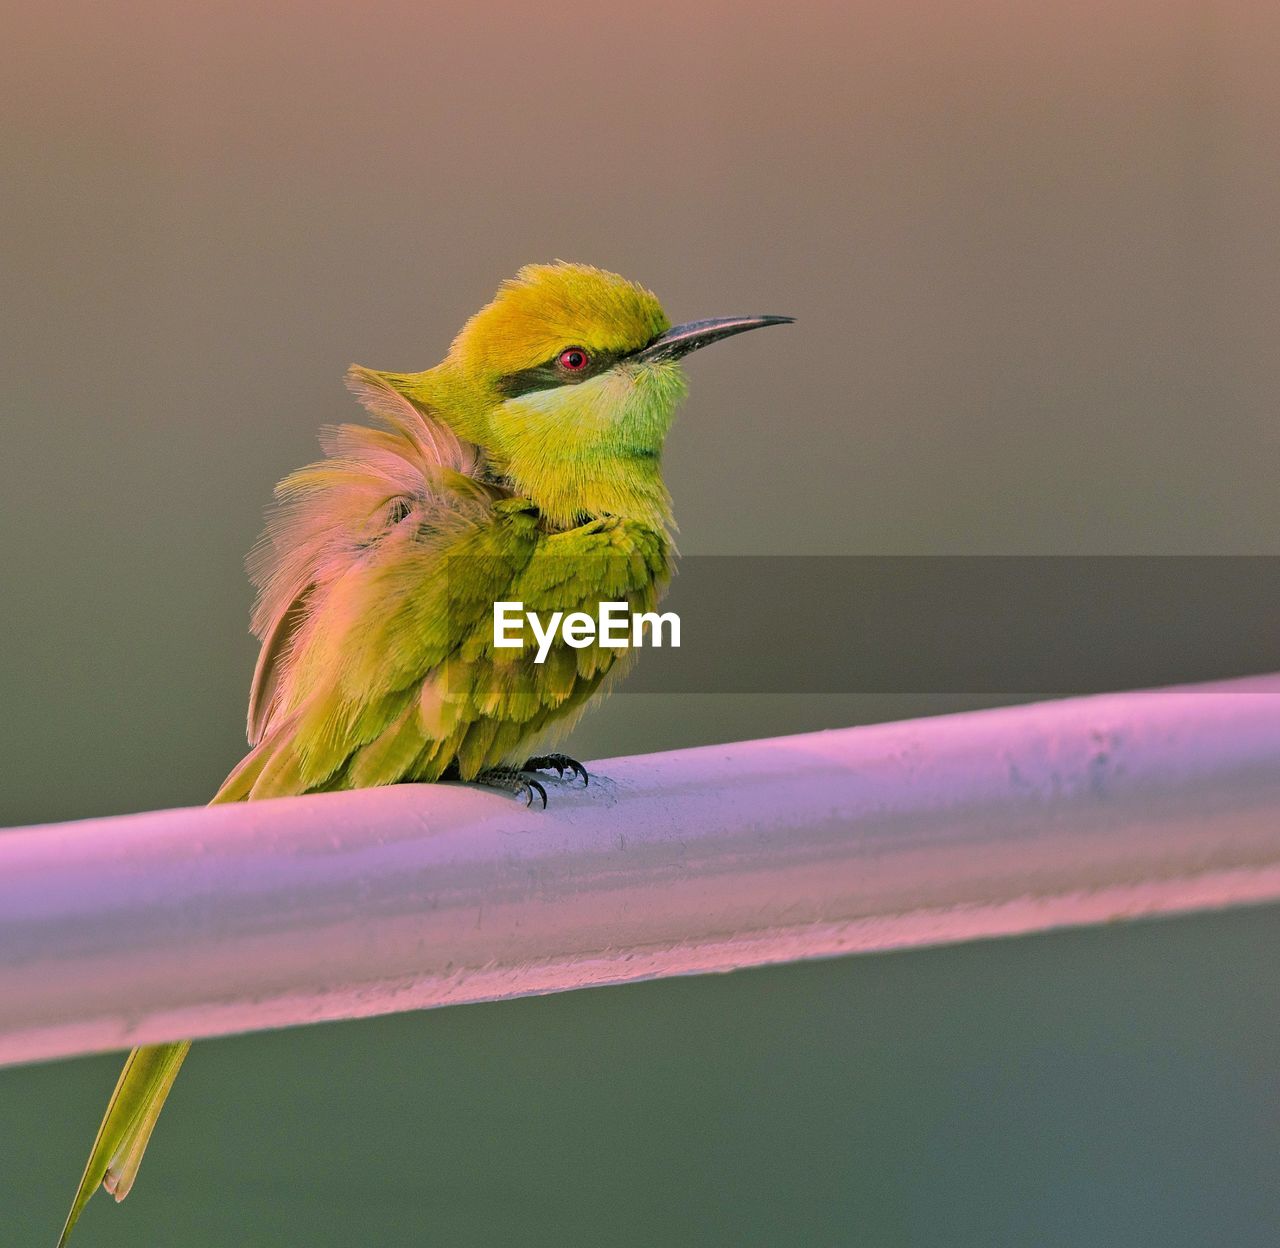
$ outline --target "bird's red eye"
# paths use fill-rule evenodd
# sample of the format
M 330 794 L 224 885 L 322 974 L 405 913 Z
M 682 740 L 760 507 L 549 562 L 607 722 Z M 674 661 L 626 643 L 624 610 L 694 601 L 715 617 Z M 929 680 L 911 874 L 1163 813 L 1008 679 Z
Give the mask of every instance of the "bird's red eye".
M 586 368 L 589 362 L 589 356 L 582 348 L 572 347 L 563 351 L 559 357 L 559 365 L 567 371 L 581 371 Z

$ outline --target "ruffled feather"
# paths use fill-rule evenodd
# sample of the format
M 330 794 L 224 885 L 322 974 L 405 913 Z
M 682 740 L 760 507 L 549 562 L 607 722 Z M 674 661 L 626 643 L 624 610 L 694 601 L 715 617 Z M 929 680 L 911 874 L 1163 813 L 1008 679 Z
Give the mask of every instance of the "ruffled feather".
M 474 516 L 493 499 L 494 490 L 480 480 L 485 465 L 479 448 L 461 439 L 430 411 L 410 401 L 377 372 L 354 364 L 347 372 L 347 386 L 384 429 L 347 424 L 325 428 L 320 439 L 326 458 L 292 473 L 280 483 L 266 529 L 248 559 L 249 574 L 259 592 L 252 616 L 252 630 L 263 642 L 252 683 L 247 724 L 248 741 L 255 746 L 268 731 L 279 708 L 286 704 L 293 657 L 310 621 L 318 614 L 330 587 L 359 559 L 402 525 L 420 533 L 447 529 Z

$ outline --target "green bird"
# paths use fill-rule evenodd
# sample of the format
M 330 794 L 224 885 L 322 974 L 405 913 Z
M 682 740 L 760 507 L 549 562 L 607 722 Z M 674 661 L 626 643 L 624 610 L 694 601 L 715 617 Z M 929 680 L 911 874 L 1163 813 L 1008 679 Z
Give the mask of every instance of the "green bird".
M 535 770 L 586 772 L 564 755 L 538 753 L 625 669 L 633 652 L 597 644 L 574 648 L 559 638 L 539 664 L 529 648 L 495 648 L 494 603 L 518 601 L 530 612 L 595 612 L 601 602 L 626 602 L 637 613 L 655 606 L 674 570 L 673 517 L 660 466 L 663 443 L 686 385 L 680 360 L 694 350 L 741 332 L 791 320 L 780 316 L 721 318 L 672 326 L 653 293 L 611 272 L 564 262 L 526 266 L 466 323 L 439 366 L 407 375 L 351 366 L 347 383 L 379 426 L 340 425 L 321 435 L 325 458 L 287 477 L 276 490 L 277 506 L 248 565 L 259 592 L 252 627 L 262 643 L 248 704 L 249 752 L 212 799 L 217 803 L 416 781 L 454 779 L 485 784 L 547 805 Z M 129 1192 L 166 1097 L 191 1044 L 180 1042 L 135 1048 L 128 1057 L 103 1119 L 58 1245 L 64 1245 L 86 1202 L 100 1183 L 120 1202 Z

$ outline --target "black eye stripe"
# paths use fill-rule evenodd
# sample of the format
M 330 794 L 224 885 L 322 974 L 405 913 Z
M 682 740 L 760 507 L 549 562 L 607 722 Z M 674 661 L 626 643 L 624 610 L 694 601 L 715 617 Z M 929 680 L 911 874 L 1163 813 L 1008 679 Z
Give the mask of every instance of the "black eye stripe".
M 609 370 L 625 353 L 590 352 L 585 348 L 571 346 L 562 349 L 548 361 L 532 368 L 506 375 L 499 380 L 497 388 L 505 398 L 513 398 L 537 391 L 580 383 Z M 586 366 L 576 370 L 560 366 L 561 355 L 573 350 L 580 350 L 587 358 Z

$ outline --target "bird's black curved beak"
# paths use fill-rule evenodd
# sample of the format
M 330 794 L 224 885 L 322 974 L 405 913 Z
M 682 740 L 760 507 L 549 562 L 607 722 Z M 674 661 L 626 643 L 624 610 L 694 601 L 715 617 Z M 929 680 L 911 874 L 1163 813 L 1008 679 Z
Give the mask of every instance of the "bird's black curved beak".
M 772 325 L 792 323 L 794 318 L 787 316 L 762 315 L 758 316 L 717 318 L 689 322 L 675 326 L 660 335 L 630 357 L 643 363 L 678 359 L 707 345 L 749 330 Z

